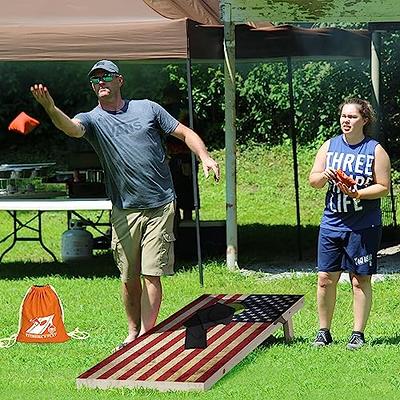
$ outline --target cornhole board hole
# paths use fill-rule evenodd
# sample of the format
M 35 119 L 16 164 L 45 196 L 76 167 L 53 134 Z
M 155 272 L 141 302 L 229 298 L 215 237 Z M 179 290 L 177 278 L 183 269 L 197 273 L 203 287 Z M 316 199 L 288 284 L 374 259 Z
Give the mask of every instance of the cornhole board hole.
M 293 337 L 292 316 L 304 305 L 304 297 L 300 295 L 270 294 L 232 295 L 218 294 L 216 295 L 203 295 L 157 325 L 151 330 L 80 375 L 77 379 L 77 388 L 86 387 L 107 389 L 116 387 L 139 388 L 149 388 L 161 391 L 175 390 L 182 391 L 203 391 L 208 389 L 238 363 L 279 328 L 283 327 L 285 340 L 290 341 Z M 224 304 L 238 303 L 245 308 L 239 313 L 235 314 L 230 323 L 215 325 L 207 330 L 207 348 L 185 349 L 185 339 L 186 329 L 184 323 L 201 309 L 209 307 L 218 302 Z

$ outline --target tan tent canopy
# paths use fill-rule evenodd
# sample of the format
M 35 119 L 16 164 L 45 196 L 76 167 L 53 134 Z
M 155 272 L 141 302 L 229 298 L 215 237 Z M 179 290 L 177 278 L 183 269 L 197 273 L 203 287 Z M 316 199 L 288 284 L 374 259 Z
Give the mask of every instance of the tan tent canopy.
M 202 29 L 187 16 L 189 15 L 205 22 L 215 22 L 215 14 L 209 17 L 205 8 L 200 11 L 198 6 L 199 14 L 182 12 L 176 19 L 166 18 L 152 9 L 142 0 L 120 0 L 114 4 L 104 0 L 38 0 L 33 3 L 26 0 L 9 2 L 0 15 L 0 60 L 88 60 L 106 57 L 120 60 L 183 59 L 188 57 L 188 39 L 196 29 Z M 209 46 L 214 30 L 208 30 L 195 36 L 203 38 L 202 42 L 191 43 L 195 57 L 197 44 L 201 54 L 203 46 Z M 189 3 L 203 3 L 193 1 Z
M 104 0 L 37 0 L 34 4 L 26 0 L 18 0 L 7 4 L 0 16 L 0 60 L 6 61 L 29 60 L 92 60 L 106 57 L 117 60 L 171 60 L 191 58 L 196 59 L 223 59 L 223 26 L 219 24 L 219 0 L 120 0 L 114 4 Z M 272 27 L 269 23 L 259 24 L 237 25 L 236 30 L 236 57 L 242 59 L 316 55 L 367 56 L 369 44 L 367 35 L 336 29 L 304 29 L 287 26 Z

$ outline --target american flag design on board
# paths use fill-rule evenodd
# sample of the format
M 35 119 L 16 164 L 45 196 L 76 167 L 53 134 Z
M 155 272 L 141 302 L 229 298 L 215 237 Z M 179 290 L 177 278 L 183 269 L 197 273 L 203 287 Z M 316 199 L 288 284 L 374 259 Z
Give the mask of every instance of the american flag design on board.
M 304 300 L 303 295 L 261 294 L 248 295 L 238 294 L 227 295 L 220 294 L 201 296 L 123 348 L 114 353 L 78 377 L 77 387 L 109 388 L 114 387 L 142 387 L 160 390 L 206 390 L 286 322 L 303 306 Z M 182 324 L 199 310 L 210 306 L 218 302 L 224 304 L 239 303 L 246 309 L 234 315 L 232 321 L 226 325 L 220 324 L 209 328 L 207 332 L 207 349 L 184 349 L 186 328 Z

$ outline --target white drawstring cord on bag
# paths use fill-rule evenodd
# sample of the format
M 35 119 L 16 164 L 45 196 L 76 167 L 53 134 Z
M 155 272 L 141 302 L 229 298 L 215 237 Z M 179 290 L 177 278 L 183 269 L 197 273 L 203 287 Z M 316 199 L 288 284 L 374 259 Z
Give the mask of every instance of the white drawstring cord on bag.
M 74 339 L 81 340 L 85 340 L 89 338 L 90 336 L 88 332 L 80 331 L 79 328 L 75 328 L 72 332 L 68 333 L 68 336 Z M 13 346 L 16 342 L 17 334 L 14 334 L 9 337 L 0 339 L 0 349 L 3 348 L 9 348 Z
M 85 340 L 89 338 L 90 336 L 88 332 L 80 331 L 79 328 L 75 328 L 72 332 L 67 333 L 71 338 L 81 340 Z
M 16 340 L 17 334 L 14 334 L 7 338 L 0 339 L 0 348 L 9 348 L 15 344 L 16 342 Z

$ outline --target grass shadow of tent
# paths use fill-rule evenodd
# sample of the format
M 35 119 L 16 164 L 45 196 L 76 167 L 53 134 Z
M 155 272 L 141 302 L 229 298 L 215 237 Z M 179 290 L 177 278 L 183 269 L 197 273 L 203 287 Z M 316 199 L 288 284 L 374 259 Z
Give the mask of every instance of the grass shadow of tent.
M 119 277 L 119 272 L 115 264 L 111 252 L 97 255 L 88 260 L 70 263 L 54 262 L 33 262 L 29 261 L 23 262 L 3 262 L 0 271 L 0 279 L 7 279 L 22 280 L 28 278 L 37 278 L 55 275 L 68 278 L 102 278 L 104 277 L 115 278 Z

